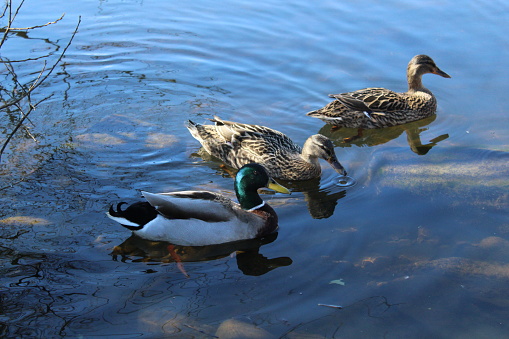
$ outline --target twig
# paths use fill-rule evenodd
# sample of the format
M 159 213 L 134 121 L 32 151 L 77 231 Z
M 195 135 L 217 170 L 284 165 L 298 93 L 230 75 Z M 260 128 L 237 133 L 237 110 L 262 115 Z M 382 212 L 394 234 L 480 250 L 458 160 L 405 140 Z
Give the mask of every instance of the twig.
M 81 22 L 81 16 L 79 16 L 78 23 L 73 33 L 72 34 L 70 39 L 65 47 L 59 57 L 56 61 L 44 76 L 44 77 L 40 78 L 40 76 L 37 78 L 41 80 L 36 84 L 30 88 L 30 92 L 34 90 L 46 80 L 56 67 L 62 59 L 64 56 L 67 50 L 70 46 L 77 32 Z M 4 107 L 0 107 L 1 110 Z
M 10 98 L 4 104 L 0 106 L 0 111 L 9 107 L 15 107 L 21 113 L 21 117 L 14 128 L 4 141 L 0 151 L 0 160 L 7 146 L 13 137 L 24 124 L 31 112 L 33 112 L 39 104 L 52 96 L 52 94 L 34 104 L 31 99 L 31 93 L 38 88 L 41 84 L 45 82 L 55 69 L 62 59 L 70 46 L 78 30 L 81 23 L 81 16 L 79 16 L 77 25 L 68 42 L 52 66 L 48 70 L 46 59 L 42 68 L 35 79 L 25 84 L 20 83 L 14 68 L 11 62 L 0 57 L 0 62 L 3 62 L 14 84 L 14 86 L 10 93 L 2 87 L 0 89 L 6 92 Z M 0 49 L 7 39 L 9 32 L 14 31 L 25 31 L 43 27 L 54 24 L 63 19 L 65 12 L 61 17 L 54 21 L 45 24 L 22 28 L 13 28 L 12 25 L 25 0 L 22 0 L 14 12 L 12 6 L 12 0 L 8 0 L 2 13 L 2 17 L 8 14 L 7 26 L 3 28 L 4 32 L 0 42 Z M 22 99 L 27 99 L 28 110 L 25 112 L 21 104 Z M 26 130 L 30 137 L 36 141 L 34 137 L 27 128 Z
M 80 16 L 76 27 L 70 39 L 57 60 L 47 72 L 43 77 L 43 74 L 46 69 L 46 61 L 44 64 L 43 68 L 39 73 L 37 77 L 33 82 L 27 91 L 16 79 L 14 71 L 10 63 L 6 63 L 11 67 L 7 67 L 8 71 L 12 74 L 14 80 L 21 88 L 25 95 L 20 96 L 20 97 L 1 106 L 0 105 L 0 110 L 11 106 L 16 105 L 23 99 L 30 95 L 31 92 L 33 91 L 45 81 L 53 71 L 59 63 L 65 54 L 67 50 L 70 46 L 78 30 L 79 26 L 81 22 L 81 16 Z M 14 134 L 19 128 L 21 123 L 26 119 L 28 115 L 33 109 L 31 108 L 29 112 L 22 118 L 14 130 Z M 5 149 L 7 142 L 11 139 L 13 134 L 11 133 L 6 142 L 0 151 L 0 158 Z M 46 98 L 42 100 L 46 100 Z
M 20 97 L 22 99 L 30 95 L 32 86 L 27 90 L 24 88 L 27 86 L 23 86 L 17 79 L 17 75 L 15 72 L 14 68 L 11 63 L 8 61 L 4 63 L 7 70 L 10 74 L 12 78 L 12 80 L 15 84 L 15 85 L 25 94 Z M 40 78 L 46 67 L 46 61 L 44 61 L 43 69 L 42 70 L 34 81 L 34 82 L 38 80 Z M 12 105 L 16 105 L 20 100 L 16 100 L 18 101 L 13 102 Z
M 0 14 L 0 19 L 4 17 L 6 13 L 8 8 L 7 4 L 6 2 L 6 6 L 5 6 L 3 11 L 1 15 Z
M 37 84 L 39 83 L 41 78 L 43 74 L 46 69 L 46 67 L 47 63 L 45 59 L 44 62 L 42 70 L 39 73 L 37 77 L 32 83 L 29 88 L 28 91 L 30 93 L 38 86 Z M 57 62 L 58 64 L 58 61 Z
M 9 30 L 10 31 L 21 31 L 30 30 L 47 26 L 54 24 L 63 19 L 65 15 L 65 13 L 63 13 L 61 17 L 58 19 L 52 22 L 49 22 L 45 24 L 28 27 L 20 28 L 14 28 L 10 27 Z
M 7 38 L 8 35 L 11 27 L 24 2 L 24 0 L 21 1 L 16 10 L 13 16 L 12 11 L 12 0 L 9 0 L 6 4 L 6 9 L 4 10 L 4 14 L 8 8 L 9 13 L 9 17 L 8 20 L 7 27 L 5 27 L 5 31 L 1 41 L 0 42 L 0 47 L 1 47 Z
M 24 88 L 27 86 L 22 85 L 17 79 L 17 75 L 14 70 L 13 66 L 8 61 L 6 64 L 6 68 L 11 75 L 12 79 L 12 80 L 18 89 L 24 93 L 20 96 L 20 100 L 16 100 L 11 101 L 11 106 L 16 106 L 21 113 L 22 113 L 22 118 L 23 116 L 23 111 L 19 104 L 19 103 L 21 99 L 26 98 L 27 98 L 29 106 L 30 104 L 31 106 L 31 100 L 30 96 L 31 90 L 31 85 L 28 91 Z M 34 82 L 38 81 L 46 68 L 46 61 L 44 61 L 44 65 L 43 68 Z M 9 93 L 8 93 L 7 94 L 13 99 L 15 98 Z M 31 135 L 34 140 L 36 139 L 29 133 L 30 137 Z M 27 117 L 23 118 L 27 119 Z
M 1 157 L 11 139 L 16 133 L 18 129 L 22 126 L 23 122 L 27 119 L 29 114 L 35 109 L 37 105 L 53 96 L 53 94 L 51 94 L 51 95 L 41 100 L 35 104 L 34 105 L 30 104 L 28 112 L 24 113 L 19 105 L 17 106 L 20 110 L 22 114 L 22 118 L 18 121 L 18 123 L 14 129 L 11 132 L 4 142 L 3 146 L 0 150 L 0 163 L 1 161 Z
M 73 33 L 72 34 L 70 39 L 65 47 L 57 60 L 49 70 L 47 74 L 41 79 L 37 85 L 33 86 L 32 90 L 36 88 L 46 80 L 53 71 L 64 56 L 66 52 L 70 46 L 79 28 L 81 21 L 81 16 L 78 17 L 78 22 Z
M 23 127 L 23 128 L 26 134 L 28 134 L 29 137 L 36 143 L 38 143 L 38 141 L 36 137 L 31 133 L 28 127 L 24 126 Z
M 12 60 L 4 61 L 0 56 L 0 63 L 8 63 L 6 62 L 13 64 L 17 63 L 21 63 L 29 61 L 36 61 L 42 59 L 47 58 L 51 56 L 51 54 L 47 54 L 47 55 L 38 56 L 38 57 L 29 58 L 18 60 Z

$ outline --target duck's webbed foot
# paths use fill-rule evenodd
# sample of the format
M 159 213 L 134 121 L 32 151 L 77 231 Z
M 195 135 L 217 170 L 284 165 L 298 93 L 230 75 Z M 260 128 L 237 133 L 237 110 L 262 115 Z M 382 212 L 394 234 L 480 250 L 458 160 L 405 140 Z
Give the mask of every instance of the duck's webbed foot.
M 183 264 L 181 259 L 179 255 L 176 253 L 174 245 L 168 245 L 168 247 L 167 248 L 172 258 L 175 262 L 178 268 L 185 277 L 188 278 L 190 277 L 188 273 L 186 271 Z
M 349 143 L 354 141 L 362 137 L 363 135 L 363 129 L 361 128 L 359 128 L 357 134 L 351 137 L 344 138 L 343 140 L 345 143 Z

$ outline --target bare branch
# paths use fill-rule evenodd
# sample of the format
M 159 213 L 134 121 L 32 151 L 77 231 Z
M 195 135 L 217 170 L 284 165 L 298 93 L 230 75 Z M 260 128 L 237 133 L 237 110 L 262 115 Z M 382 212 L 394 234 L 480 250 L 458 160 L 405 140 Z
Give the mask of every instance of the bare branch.
M 63 13 L 61 17 L 58 19 L 52 22 L 49 22 L 45 24 L 34 26 L 22 28 L 15 28 L 11 27 L 10 26 L 9 31 L 21 31 L 30 30 L 47 26 L 54 24 L 63 19 L 65 15 L 65 13 Z
M 15 127 L 7 137 L 1 149 L 0 150 L 0 161 L 2 156 L 5 149 L 12 138 L 16 133 L 17 131 L 22 125 L 24 121 L 32 111 L 34 106 L 30 105 L 29 111 L 26 113 L 23 112 L 18 104 L 16 104 L 17 108 L 20 109 L 21 113 L 22 113 L 22 117 L 18 122 L 18 123 Z
M 10 31 L 10 29 L 25 0 L 21 1 L 16 10 L 14 14 L 12 14 L 12 0 L 8 0 L 6 4 L 6 11 L 8 8 L 9 14 L 9 19 L 8 17 L 7 27 L 5 27 L 5 31 L 1 41 L 0 42 L 0 47 L 1 47 L 7 38 L 8 35 Z
M 9 29 L 12 23 L 11 20 L 11 11 L 12 1 L 10 0 L 6 3 L 5 7 L 4 12 L 2 15 L 2 17 L 4 16 L 8 9 L 9 12 L 9 16 L 7 22 L 7 27 L 5 27 L 5 30 L 1 40 L 0 41 L 0 48 L 6 40 L 9 32 Z
M 45 59 L 44 64 L 42 69 L 39 73 L 36 79 L 33 81 L 28 90 L 28 93 L 32 92 L 38 85 L 41 81 L 41 77 L 42 77 L 46 69 L 46 67 L 47 63 Z M 58 61 L 57 62 L 58 64 Z
M 14 23 L 14 20 L 19 13 L 20 10 L 23 5 L 25 0 L 22 0 L 18 6 L 15 13 L 12 17 L 11 23 L 11 25 L 13 21 Z M 9 0 L 9 4 L 12 8 L 12 0 Z
M 0 63 L 4 63 L 8 62 L 13 64 L 16 63 L 21 63 L 29 61 L 34 61 L 47 58 L 51 56 L 51 54 L 45 54 L 47 55 L 43 55 L 36 57 L 32 58 L 28 58 L 19 60 L 12 60 L 4 61 L 0 56 Z
M 6 40 L 10 32 L 15 31 L 26 31 L 51 25 L 56 23 L 63 19 L 65 15 L 65 13 L 62 14 L 61 17 L 54 21 L 45 24 L 19 28 L 13 27 L 12 26 L 16 17 L 18 14 L 24 2 L 24 0 L 21 1 L 14 14 L 12 14 L 12 0 L 7 1 L 3 12 L 0 18 L 4 16 L 8 9 L 9 12 L 9 17 L 7 22 L 7 26 L 3 28 L 4 33 L 0 42 L 0 48 Z
M 4 17 L 6 13 L 9 6 L 8 2 L 6 0 L 6 4 L 2 13 L 0 16 L 0 19 Z
M 73 33 L 72 34 L 70 39 L 65 47 L 59 57 L 53 65 L 44 76 L 40 80 L 35 86 L 31 87 L 30 91 L 32 91 L 39 86 L 46 80 L 56 67 L 62 59 L 64 56 L 67 50 L 70 46 L 77 32 L 81 22 L 81 16 L 79 16 L 78 22 Z
M 18 130 L 23 124 L 23 123 L 28 117 L 31 112 L 36 109 L 36 106 L 53 96 L 53 94 L 52 94 L 39 101 L 35 104 L 30 104 L 29 106 L 29 110 L 25 113 L 23 112 L 22 107 L 18 104 L 16 104 L 17 108 L 19 109 L 22 114 L 22 117 L 18 122 L 16 126 L 11 132 L 6 139 L 0 150 L 0 160 L 1 162 L 1 157 L 11 139 L 15 135 Z
M 41 75 L 40 73 L 38 77 L 39 78 L 35 79 L 39 81 L 34 85 L 36 86 L 31 86 L 29 92 L 33 91 L 45 81 L 53 71 L 64 56 L 67 50 L 70 46 L 79 28 L 81 21 L 81 16 L 80 16 L 77 24 L 73 33 L 72 34 L 70 39 L 57 60 L 44 76 L 41 79 Z M 19 102 L 24 98 L 22 97 L 17 99 L 16 99 L 1 106 L 0 105 L 0 110 L 6 108 L 15 104 Z
M 53 96 L 52 94 L 35 103 L 32 102 L 31 94 L 43 83 L 47 80 L 61 61 L 71 44 L 78 30 L 81 23 L 81 17 L 79 17 L 77 25 L 68 42 L 63 49 L 54 63 L 48 68 L 46 59 L 42 68 L 38 73 L 35 79 L 24 84 L 22 84 L 18 81 L 18 77 L 11 61 L 0 57 L 0 62 L 4 63 L 14 87 L 9 91 L 0 86 L 0 91 L 7 93 L 8 97 L 5 103 L 0 106 L 0 110 L 6 109 L 12 107 L 20 113 L 20 117 L 12 131 L 8 135 L 4 141 L 0 150 L 0 161 L 3 154 L 11 140 L 21 127 L 25 127 L 27 134 L 37 142 L 35 138 L 24 124 L 26 120 L 30 121 L 28 117 L 36 109 L 39 104 Z M 26 31 L 51 25 L 56 23 L 63 19 L 65 12 L 61 17 L 54 21 L 42 25 L 20 28 L 16 28 L 12 27 L 15 19 L 19 12 L 25 0 L 22 0 L 16 9 L 13 14 L 12 0 L 7 0 L 4 10 L 0 17 L 8 15 L 7 22 L 7 26 L 0 29 L 4 31 L 0 41 L 0 49 L 7 39 L 10 32 L 17 31 Z M 22 100 L 27 102 L 22 104 Z

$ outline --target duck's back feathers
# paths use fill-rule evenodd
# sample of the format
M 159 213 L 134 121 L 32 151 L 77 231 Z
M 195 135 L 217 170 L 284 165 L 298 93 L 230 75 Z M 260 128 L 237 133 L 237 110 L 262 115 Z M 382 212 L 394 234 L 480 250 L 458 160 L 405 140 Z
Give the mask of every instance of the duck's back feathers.
M 226 143 L 227 150 L 231 152 L 233 151 L 238 152 L 241 158 L 251 159 L 251 161 L 247 160 L 240 162 L 238 167 L 250 162 L 259 162 L 253 157 L 266 157 L 282 151 L 300 153 L 303 149 L 291 140 L 288 136 L 276 130 L 264 126 L 244 124 L 240 123 L 223 120 L 216 116 L 210 120 L 216 124 L 212 125 L 199 125 L 201 130 L 205 130 L 209 133 L 201 135 L 201 143 L 206 142 L 214 155 L 214 149 L 220 149 L 225 147 L 217 145 Z M 216 138 L 210 139 L 211 135 Z
M 387 89 L 381 88 L 368 88 L 358 91 L 339 94 L 333 94 L 328 96 L 338 100 L 348 108 L 355 111 L 379 112 L 393 112 L 410 109 L 410 108 L 403 95 Z
M 297 152 L 301 152 L 301 147 L 293 142 L 290 138 L 283 133 L 265 126 L 244 124 L 240 123 L 223 120 L 216 116 L 213 117 L 215 118 L 210 120 L 215 123 L 214 127 L 220 136 L 225 140 L 233 143 L 237 140 L 242 141 L 258 139 L 269 145 L 274 145 L 280 148 L 288 149 Z

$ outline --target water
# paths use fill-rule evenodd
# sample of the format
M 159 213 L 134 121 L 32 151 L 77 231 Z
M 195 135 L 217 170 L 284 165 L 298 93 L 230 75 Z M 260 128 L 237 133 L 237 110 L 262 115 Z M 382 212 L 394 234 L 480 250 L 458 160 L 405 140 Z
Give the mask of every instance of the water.
M 298 1 L 289 2 L 205 1 L 181 2 L 125 1 L 26 2 L 19 16 L 18 28 L 52 21 L 65 12 L 65 18 L 57 24 L 9 39 L 0 52 L 9 60 L 46 55 L 54 61 L 67 42 L 80 16 L 80 30 L 62 63 L 34 96 L 40 99 L 53 94 L 32 113 L 26 125 L 36 142 L 22 130 L 1 157 L 1 298 L 0 331 L 3 337 L 139 337 L 230 338 L 234 332 L 246 337 L 324 338 L 343 337 L 383 337 L 462 338 L 503 337 L 508 334 L 509 296 L 507 291 L 509 242 L 508 198 L 506 84 L 508 76 L 507 3 L 482 1 L 458 6 L 456 2 L 374 2 Z M 206 157 L 183 125 L 188 118 L 202 124 L 214 114 L 229 120 L 261 124 L 283 131 L 301 145 L 310 134 L 321 133 L 332 138 L 339 159 L 356 185 L 340 188 L 338 174 L 324 162 L 322 180 L 284 184 L 295 192 L 290 196 L 267 192 L 262 196 L 277 210 L 281 224 L 278 233 L 264 239 L 204 248 L 176 247 L 182 262 L 177 266 L 165 243 L 142 242 L 104 216 L 110 203 L 139 200 L 139 190 L 162 191 L 201 189 L 219 191 L 234 198 L 232 179 L 215 160 Z M 389 129 L 364 131 L 362 138 L 345 143 L 357 130 L 335 130 L 304 114 L 328 103 L 327 95 L 373 86 L 405 91 L 405 66 L 413 55 L 429 54 L 452 79 L 425 74 L 423 83 L 435 93 L 439 102 L 437 117 Z M 35 59 L 19 70 L 20 79 L 32 79 L 43 65 Z M 12 125 L 2 116 L 3 134 Z

